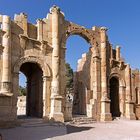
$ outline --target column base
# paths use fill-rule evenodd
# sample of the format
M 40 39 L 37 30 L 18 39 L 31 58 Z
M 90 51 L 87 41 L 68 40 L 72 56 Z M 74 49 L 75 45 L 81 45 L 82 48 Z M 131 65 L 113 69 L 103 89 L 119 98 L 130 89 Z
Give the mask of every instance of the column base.
M 97 120 L 97 100 L 91 99 L 90 102 L 90 104 L 87 104 L 86 108 L 87 112 L 87 116 L 94 119 L 95 120 Z
M 126 104 L 126 109 L 125 113 L 126 111 L 125 116 L 126 118 L 132 120 L 136 120 L 136 117 L 134 111 L 134 103 L 131 101 L 127 101 Z
M 10 92 L 0 91 L 0 96 L 4 97 L 5 96 L 9 97 L 13 96 L 13 93 Z
M 134 113 L 130 113 L 132 114 L 126 114 L 126 118 L 130 120 L 136 120 L 136 117 Z
M 71 121 L 72 119 L 72 103 L 66 100 L 65 103 L 64 117 L 64 120 L 67 121 Z
M 48 122 L 50 118 L 48 113 L 47 115 L 43 116 L 43 120 L 46 122 Z
M 50 116 L 49 121 L 62 122 L 64 122 L 64 117 L 63 113 L 52 113 L 54 114 L 50 114 Z
M 110 100 L 106 97 L 107 98 L 102 98 L 101 101 L 101 114 L 100 121 L 112 121 L 112 116 L 110 112 Z
M 101 116 L 100 121 L 104 122 L 105 121 L 112 121 L 112 117 L 111 113 L 101 113 Z
M 54 95 L 56 96 L 52 96 L 51 99 L 51 103 L 50 114 L 49 119 L 53 121 L 64 122 L 64 116 L 62 112 L 62 100 L 63 100 L 62 96 L 58 95 Z

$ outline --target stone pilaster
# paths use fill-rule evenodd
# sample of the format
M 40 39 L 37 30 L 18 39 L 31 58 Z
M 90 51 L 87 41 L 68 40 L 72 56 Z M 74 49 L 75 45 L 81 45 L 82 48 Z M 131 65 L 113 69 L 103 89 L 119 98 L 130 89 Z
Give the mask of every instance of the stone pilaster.
M 125 110 L 126 108 L 125 113 L 126 118 L 131 119 L 136 119 L 134 112 L 134 104 L 132 100 L 132 92 L 131 77 L 131 69 L 129 64 L 128 64 L 125 70 L 125 74 L 126 84 L 126 99 L 125 106 L 126 104 Z
M 117 45 L 116 48 L 116 60 L 119 61 L 120 61 L 120 46 Z
M 112 61 L 113 58 L 113 49 L 111 44 L 110 49 L 110 57 Z
M 61 57 L 60 62 L 61 60 L 60 65 L 60 70 L 61 74 L 60 72 L 61 80 L 61 84 L 60 88 L 61 92 L 61 96 L 63 97 L 63 105 L 61 106 L 63 106 L 62 110 L 64 114 L 64 119 L 65 121 L 69 119 L 70 121 L 70 117 L 72 116 L 72 110 L 70 115 L 70 110 L 68 109 L 70 107 L 70 103 L 67 102 L 66 95 L 66 79 L 65 74 L 66 76 L 66 69 L 65 71 L 66 67 L 65 63 L 66 65 L 65 58 L 66 48 L 64 43 L 62 43 L 61 46 Z M 67 110 L 69 112 L 67 115 Z M 68 108 L 66 108 L 67 106 Z
M 107 43 L 106 45 L 107 40 L 107 36 L 106 34 L 107 28 L 103 27 L 102 26 L 100 30 L 101 40 L 101 90 L 102 94 L 101 101 L 101 121 L 108 121 L 112 120 L 112 119 L 110 111 L 110 101 L 108 97 L 109 96 L 108 94 L 108 90 L 107 86 L 108 88 L 107 75 L 107 47 L 106 49 L 107 45 L 106 47 Z
M 43 40 L 43 20 L 42 19 L 38 19 L 37 22 L 37 39 L 41 41 Z
M 52 45 L 53 49 L 52 58 L 52 74 L 53 72 L 51 87 L 51 106 L 50 115 L 50 119 L 57 121 L 61 121 L 62 122 L 64 121 L 64 117 L 62 111 L 62 99 L 63 99 L 60 93 L 60 62 L 60 36 L 59 21 L 60 10 L 59 7 L 55 6 L 54 5 L 51 9 L 52 23 Z
M 138 87 L 137 94 L 137 99 L 138 97 L 137 101 L 137 104 L 140 104 L 140 89 Z
M 12 106 L 12 111 L 13 109 L 12 113 L 15 119 L 17 119 L 17 103 L 19 92 L 19 73 L 13 73 L 13 80 L 12 78 L 13 86 L 14 87 L 13 90 L 14 95 L 13 93 Z
M 121 85 L 120 84 L 119 90 L 119 94 L 120 98 L 119 96 L 120 102 L 120 107 L 121 117 L 124 117 L 125 115 L 125 87 Z
M 94 72 L 94 77 L 93 75 L 94 79 L 93 92 L 93 100 L 96 100 L 97 105 L 96 106 L 96 114 L 93 115 L 96 116 L 96 120 L 99 120 L 100 118 L 101 109 L 100 111 L 101 105 L 100 101 L 101 97 L 101 87 L 100 85 L 101 81 L 101 77 L 100 79 L 101 75 L 100 67 L 101 65 L 101 59 L 100 57 L 98 48 L 94 48 L 93 46 L 94 53 L 93 51 L 93 58 Z
M 0 94 L 3 95 L 1 94 L 9 96 L 13 95 L 11 93 L 11 22 L 10 17 L 9 17 L 5 15 L 3 15 L 2 20 L 2 30 L 6 33 L 3 36 L 2 42 L 3 42 L 2 44 L 4 48 L 2 57 L 3 61 L 2 70 L 2 78 L 1 89 Z
M 47 77 L 45 76 L 43 76 L 43 117 L 47 116 L 46 115 L 46 101 L 47 87 Z
M 46 121 L 47 120 L 49 119 L 50 107 L 50 95 L 51 97 L 50 93 L 51 81 L 50 77 L 44 76 L 43 77 L 43 117 Z
M 20 13 L 20 14 L 22 21 L 22 26 L 24 33 L 25 36 L 28 36 L 28 29 L 27 16 L 25 13 Z

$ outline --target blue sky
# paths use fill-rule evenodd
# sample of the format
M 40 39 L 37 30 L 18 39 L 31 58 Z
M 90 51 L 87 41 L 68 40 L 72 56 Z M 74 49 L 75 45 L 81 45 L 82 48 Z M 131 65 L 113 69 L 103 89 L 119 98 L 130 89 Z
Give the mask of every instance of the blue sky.
M 28 0 L 30 1 L 24 0 L 1 0 L 0 9 L 0 14 L 7 14 L 13 18 L 15 13 L 24 12 L 28 14 L 28 21 L 35 23 L 37 18 L 42 18 L 46 17 L 47 13 L 48 13 L 51 6 L 55 4 L 58 5 L 65 14 L 65 18 L 68 20 L 86 27 L 88 28 L 92 28 L 92 26 L 105 26 L 109 29 L 108 32 L 110 42 L 115 46 L 119 44 L 122 48 L 121 50 L 122 54 L 126 61 L 126 62 L 130 63 L 133 68 L 140 68 L 140 7 L 140 0 Z M 88 51 L 89 45 L 85 40 L 79 37 L 71 36 L 67 41 L 67 60 L 75 70 L 77 59 L 81 57 L 81 54 Z

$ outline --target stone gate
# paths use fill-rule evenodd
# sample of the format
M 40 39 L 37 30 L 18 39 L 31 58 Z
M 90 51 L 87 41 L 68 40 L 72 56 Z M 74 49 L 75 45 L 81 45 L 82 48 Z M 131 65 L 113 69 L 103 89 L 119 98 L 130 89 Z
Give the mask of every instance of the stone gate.
M 45 19 L 37 19 L 36 24 L 29 23 L 27 19 L 27 15 L 23 13 L 16 14 L 13 21 L 8 15 L 0 15 L 0 26 L 1 24 L 0 33 L 0 77 L 1 84 L 0 93 L 0 122 L 15 122 L 17 119 L 17 101 L 19 86 L 19 71 L 23 72 L 27 78 L 27 116 L 38 117 L 44 118 L 44 119 L 64 122 L 67 118 L 65 92 L 65 55 L 67 38 L 72 35 L 78 35 L 84 38 L 90 45 L 89 52 L 83 56 L 78 62 L 78 68 L 76 74 L 76 80 L 75 84 L 76 86 L 74 99 L 74 103 L 79 100 L 80 94 L 79 90 L 81 87 L 86 88 L 86 95 L 83 96 L 85 105 L 84 112 L 86 112 L 87 116 L 103 121 L 110 121 L 114 117 L 125 117 L 129 119 L 135 119 L 140 117 L 139 113 L 140 93 L 139 82 L 140 84 L 139 74 L 139 70 L 132 70 L 129 64 L 126 64 L 120 53 L 120 48 L 118 45 L 114 50 L 109 40 L 107 34 L 107 28 L 103 27 L 94 27 L 89 29 L 66 20 L 63 12 L 57 6 L 53 6 Z M 82 106 L 82 102 L 73 105 L 73 112 L 78 112 Z

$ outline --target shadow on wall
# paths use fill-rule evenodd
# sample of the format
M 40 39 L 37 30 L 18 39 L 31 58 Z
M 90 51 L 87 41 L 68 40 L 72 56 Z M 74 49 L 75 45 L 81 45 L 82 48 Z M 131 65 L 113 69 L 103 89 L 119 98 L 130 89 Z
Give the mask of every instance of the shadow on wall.
M 45 140 L 45 139 L 54 137 L 66 135 L 72 133 L 80 132 L 82 131 L 86 131 L 90 129 L 92 129 L 92 127 L 80 127 L 69 125 L 65 125 L 61 123 L 46 123 L 42 122 L 38 121 L 40 122 L 34 122 L 32 123 L 30 122 L 26 124 L 26 123 L 19 127 L 7 129 L 0 129 L 0 132 L 2 135 L 3 140 L 35 140 Z

